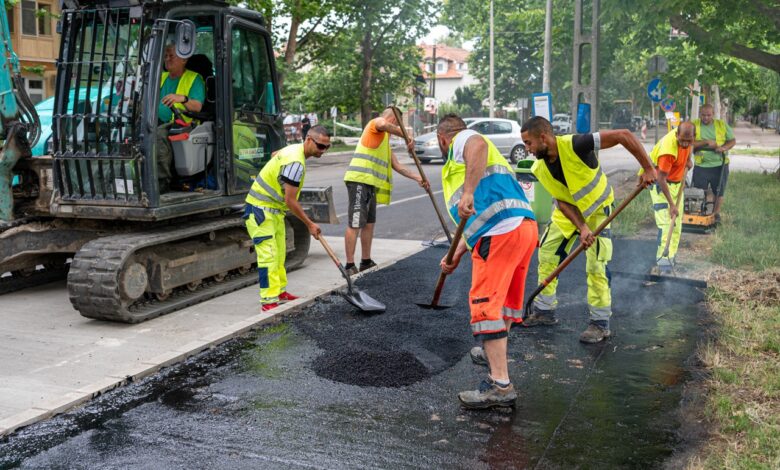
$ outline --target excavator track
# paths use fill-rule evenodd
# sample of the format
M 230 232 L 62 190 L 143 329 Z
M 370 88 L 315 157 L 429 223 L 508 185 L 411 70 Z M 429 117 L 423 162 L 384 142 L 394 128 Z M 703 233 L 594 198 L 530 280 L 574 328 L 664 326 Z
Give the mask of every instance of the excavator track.
M 215 239 L 235 228 L 243 229 L 243 220 L 238 217 L 230 217 L 205 223 L 201 222 L 182 226 L 172 226 L 145 232 L 104 237 L 87 243 L 74 257 L 68 276 L 68 287 L 71 303 L 84 317 L 129 323 L 136 323 L 165 314 L 250 285 L 257 281 L 252 267 L 253 253 L 247 248 L 245 252 L 243 268 L 224 272 L 214 273 L 196 286 L 177 287 L 163 294 L 150 294 L 147 287 L 139 298 L 128 298 L 125 291 L 139 288 L 137 280 L 127 282 L 128 273 L 147 262 L 146 258 L 134 260 L 134 256 L 141 250 L 150 249 L 153 256 L 155 247 L 165 251 L 168 243 L 176 243 L 184 239 L 206 236 Z M 201 253 L 192 253 L 195 264 Z M 246 247 L 246 243 L 236 245 L 237 251 Z M 137 272 L 135 277 L 145 277 Z

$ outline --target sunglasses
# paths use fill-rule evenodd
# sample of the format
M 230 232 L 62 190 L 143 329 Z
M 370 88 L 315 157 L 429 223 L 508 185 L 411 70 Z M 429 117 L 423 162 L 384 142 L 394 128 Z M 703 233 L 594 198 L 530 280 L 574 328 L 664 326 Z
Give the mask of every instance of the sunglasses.
M 324 144 L 317 142 L 314 138 L 310 137 L 307 138 L 311 139 L 314 142 L 319 150 L 328 150 L 331 146 L 331 144 Z

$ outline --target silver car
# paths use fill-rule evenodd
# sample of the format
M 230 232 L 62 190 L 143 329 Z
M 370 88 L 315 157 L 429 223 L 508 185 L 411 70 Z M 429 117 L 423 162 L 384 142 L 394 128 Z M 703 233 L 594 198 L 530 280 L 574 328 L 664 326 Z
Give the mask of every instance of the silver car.
M 528 158 L 527 152 L 521 138 L 520 125 L 515 121 L 507 119 L 491 118 L 465 118 L 464 121 L 468 128 L 472 129 L 489 138 L 501 153 L 512 163 Z M 446 155 L 442 157 L 435 131 L 418 136 L 415 140 L 415 153 L 422 163 L 427 163 L 433 160 L 440 159 L 446 161 Z

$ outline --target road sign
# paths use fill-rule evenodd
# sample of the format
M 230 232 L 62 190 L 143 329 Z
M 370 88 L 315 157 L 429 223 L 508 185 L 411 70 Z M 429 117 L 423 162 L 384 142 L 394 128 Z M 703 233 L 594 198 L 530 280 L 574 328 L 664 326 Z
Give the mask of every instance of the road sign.
M 338 110 L 336 106 L 334 106 L 330 108 L 330 116 L 335 119 L 337 116 Z
M 653 78 L 649 83 L 647 89 L 647 94 L 650 100 L 657 103 L 661 101 L 665 95 L 666 90 L 666 86 L 662 84 L 661 79 L 659 78 Z
M 663 110 L 667 112 L 673 112 L 676 107 L 676 103 L 672 97 L 668 96 L 660 102 L 660 105 Z
M 532 94 L 532 112 L 533 116 L 539 116 L 543 117 L 549 121 L 552 121 L 552 104 L 551 93 L 536 93 Z

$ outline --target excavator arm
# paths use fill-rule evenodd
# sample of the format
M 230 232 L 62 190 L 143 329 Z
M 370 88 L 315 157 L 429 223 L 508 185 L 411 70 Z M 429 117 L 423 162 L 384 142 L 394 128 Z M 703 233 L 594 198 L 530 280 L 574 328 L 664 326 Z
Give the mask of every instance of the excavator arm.
M 0 152 L 0 225 L 9 223 L 14 219 L 12 186 L 13 182 L 13 169 L 20 158 L 29 157 L 31 147 L 35 145 L 40 135 L 40 121 L 33 104 L 24 89 L 18 59 L 12 47 L 5 1 L 0 0 L 0 135 L 3 143 Z

